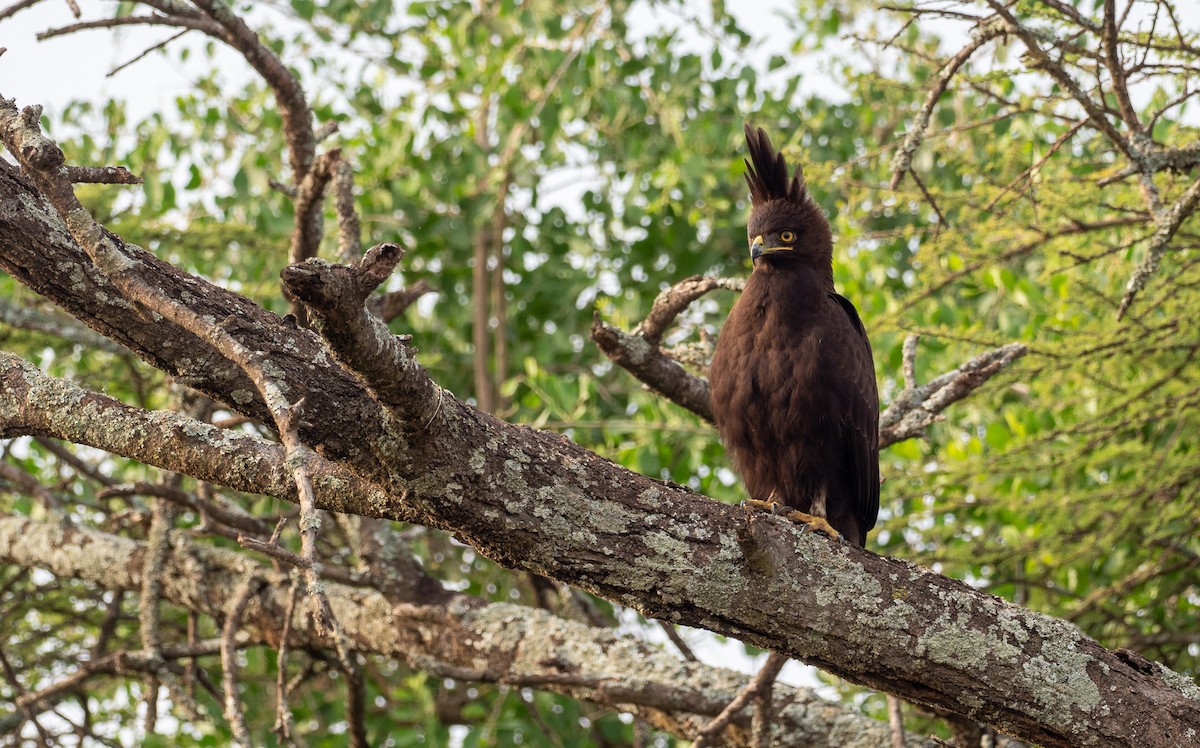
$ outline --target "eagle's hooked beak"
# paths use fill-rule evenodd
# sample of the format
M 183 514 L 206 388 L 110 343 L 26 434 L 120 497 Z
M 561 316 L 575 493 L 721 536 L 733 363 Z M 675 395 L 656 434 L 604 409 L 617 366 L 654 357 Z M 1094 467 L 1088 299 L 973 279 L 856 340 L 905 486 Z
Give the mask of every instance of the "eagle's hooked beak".
M 762 235 L 758 235 L 753 239 L 750 252 L 751 254 L 752 262 L 761 256 L 778 252 L 791 251 L 794 247 L 786 246 L 764 247 L 764 239 Z

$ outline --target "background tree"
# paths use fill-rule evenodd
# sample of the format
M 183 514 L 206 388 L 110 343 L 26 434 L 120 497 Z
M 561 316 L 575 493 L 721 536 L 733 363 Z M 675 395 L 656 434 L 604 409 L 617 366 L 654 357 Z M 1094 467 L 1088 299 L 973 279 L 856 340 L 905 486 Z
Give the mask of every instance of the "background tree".
M 47 37 L 94 27 L 165 26 L 160 54 L 211 53 L 178 45 L 176 31 L 239 51 L 259 77 L 232 94 L 214 71 L 159 116 L 128 122 L 121 103 L 79 104 L 48 120 L 6 104 L 2 134 L 4 720 L 11 741 L 641 744 L 709 736 L 744 743 L 885 744 L 884 699 L 854 682 L 973 719 L 906 710 L 909 729 L 978 742 L 975 718 L 1041 744 L 1173 744 L 1198 723 L 1195 161 L 1197 24 L 1170 3 L 961 3 L 899 10 L 881 21 L 868 5 L 836 2 L 788 19 L 794 54 L 770 59 L 765 71 L 745 62 L 759 45 L 720 5 L 296 2 L 244 16 L 217 2 L 119 4 L 115 16 L 47 31 Z M 874 547 L 1077 625 L 1113 655 L 1071 629 L 900 565 L 796 536 L 678 489 L 739 499 L 707 416 L 700 373 L 737 283 L 686 278 L 744 273 L 740 122 L 749 116 L 806 163 L 806 176 L 839 235 L 838 285 L 869 322 L 885 402 L 885 516 Z M 743 678 L 640 640 L 631 609 L 738 637 L 823 666 L 845 702 L 776 686 L 773 707 L 711 721 L 741 691 L 761 707 L 769 698 Z M 122 164 L 141 187 L 81 184 L 74 192 L 110 236 L 75 212 L 66 180 L 133 183 L 125 174 L 60 171 L 40 124 L 65 151 L 65 164 Z M 427 381 L 408 350 L 357 313 L 362 297 L 418 346 Z M 799 87 L 818 59 L 845 99 L 831 102 Z M 278 269 L 314 256 L 355 263 L 364 245 L 395 241 L 347 270 L 301 264 L 277 281 Z M 1125 709 L 1152 702 L 1150 735 L 1103 701 L 1118 682 Z M 1028 349 L 1019 368 L 944 412 Z M 667 398 L 612 369 L 589 340 Z M 563 434 L 581 449 L 482 416 Z M 268 313 L 292 311 L 327 342 Z

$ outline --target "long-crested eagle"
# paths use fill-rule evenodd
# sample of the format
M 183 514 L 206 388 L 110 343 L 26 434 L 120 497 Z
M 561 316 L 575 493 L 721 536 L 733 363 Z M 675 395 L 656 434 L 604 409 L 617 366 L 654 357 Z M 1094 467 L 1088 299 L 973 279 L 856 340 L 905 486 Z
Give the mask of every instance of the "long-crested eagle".
M 748 231 L 753 272 L 719 335 L 710 373 L 712 408 L 717 428 L 755 506 L 773 509 L 861 547 L 877 520 L 879 501 L 878 432 L 879 410 L 871 347 L 855 305 L 835 292 L 832 267 L 832 233 L 826 216 L 809 195 L 800 166 L 790 178 L 784 156 L 774 150 L 764 130 L 744 126 L 750 157 L 745 175 L 752 202 Z

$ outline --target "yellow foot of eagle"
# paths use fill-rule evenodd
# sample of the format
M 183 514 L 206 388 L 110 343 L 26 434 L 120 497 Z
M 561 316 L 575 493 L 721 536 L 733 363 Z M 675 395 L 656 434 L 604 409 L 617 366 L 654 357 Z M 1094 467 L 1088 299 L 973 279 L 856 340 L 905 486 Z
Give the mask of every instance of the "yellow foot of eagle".
M 789 520 L 803 525 L 825 535 L 833 540 L 840 542 L 845 542 L 843 536 L 829 524 L 825 518 L 793 510 L 777 501 L 765 501 L 754 499 L 746 499 L 740 504 L 745 508 L 754 508 L 784 517 Z

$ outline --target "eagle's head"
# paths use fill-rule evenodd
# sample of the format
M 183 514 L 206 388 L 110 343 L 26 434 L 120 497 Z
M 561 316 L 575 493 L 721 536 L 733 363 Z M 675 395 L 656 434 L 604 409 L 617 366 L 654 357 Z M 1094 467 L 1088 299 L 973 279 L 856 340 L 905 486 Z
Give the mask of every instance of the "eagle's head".
M 798 166 L 790 179 L 783 155 L 774 150 L 764 130 L 745 124 L 745 131 L 750 158 L 746 160 L 747 170 L 745 177 L 750 189 L 752 206 L 748 227 L 751 257 L 756 268 L 765 265 L 776 268 L 807 266 L 818 269 L 832 281 L 832 240 L 830 226 L 823 212 L 808 193 L 803 176 L 802 168 Z

